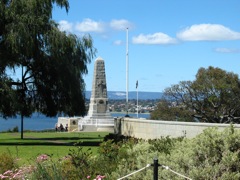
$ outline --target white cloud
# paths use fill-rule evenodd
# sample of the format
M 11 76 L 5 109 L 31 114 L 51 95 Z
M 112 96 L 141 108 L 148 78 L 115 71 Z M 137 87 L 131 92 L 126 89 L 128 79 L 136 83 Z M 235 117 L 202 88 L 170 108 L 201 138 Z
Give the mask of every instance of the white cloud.
M 116 20 L 117 19 L 113 20 L 110 22 L 110 27 L 115 30 L 126 30 L 126 28 L 132 29 L 133 28 L 133 24 L 131 23 L 127 20 L 124 19 Z
M 108 33 L 111 33 L 111 31 L 115 31 L 126 30 L 126 28 L 133 29 L 134 25 L 130 22 L 127 20 L 123 19 L 117 20 L 115 19 L 109 22 L 96 21 L 89 18 L 85 18 L 87 19 L 83 19 L 83 21 L 79 22 L 73 22 L 71 23 L 65 20 L 63 20 L 59 21 L 59 28 L 61 31 L 65 31 L 79 33 L 90 33 L 92 32 L 97 33 L 101 33 L 101 36 L 107 36 Z
M 100 33 L 105 31 L 104 24 L 105 23 L 101 22 L 93 21 L 94 20 L 87 18 L 89 19 L 85 19 L 81 22 L 76 24 L 76 30 L 80 32 L 96 32 Z
M 159 32 L 158 33 L 143 35 L 145 34 L 141 34 L 137 36 L 132 38 L 134 44 L 173 44 L 177 43 L 177 40 L 163 33 Z
M 122 45 L 123 43 L 123 41 L 121 40 L 117 40 L 112 43 L 115 45 Z
M 228 48 L 217 48 L 213 50 L 216 52 L 221 53 L 240 53 L 240 49 Z
M 193 25 L 178 33 L 177 36 L 180 40 L 187 41 L 212 41 L 231 40 L 239 40 L 240 38 L 240 33 L 233 31 L 230 29 L 222 25 L 216 24 L 200 24 L 198 25 Z
M 73 24 L 65 20 L 61 20 L 60 22 L 59 20 L 59 30 L 62 31 L 72 32 L 73 28 Z

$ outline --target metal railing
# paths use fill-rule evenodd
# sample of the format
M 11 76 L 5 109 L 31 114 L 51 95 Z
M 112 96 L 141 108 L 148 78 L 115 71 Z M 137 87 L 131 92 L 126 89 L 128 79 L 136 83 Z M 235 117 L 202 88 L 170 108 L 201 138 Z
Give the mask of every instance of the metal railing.
M 153 166 L 153 180 L 158 180 L 158 167 L 160 166 L 166 169 L 167 170 L 168 170 L 177 175 L 188 180 L 192 180 L 192 179 L 175 171 L 170 168 L 167 166 L 162 165 L 158 163 L 158 159 L 156 158 L 153 159 L 153 164 L 148 164 L 144 167 L 127 175 L 116 180 L 121 180 L 133 175 L 134 174 L 135 174 L 151 166 Z

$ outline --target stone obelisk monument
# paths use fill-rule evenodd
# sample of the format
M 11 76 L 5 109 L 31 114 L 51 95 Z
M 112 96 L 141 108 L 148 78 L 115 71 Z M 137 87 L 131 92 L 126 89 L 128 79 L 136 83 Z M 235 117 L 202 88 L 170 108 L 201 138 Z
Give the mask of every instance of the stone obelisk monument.
M 114 132 L 114 120 L 112 116 L 110 115 L 108 105 L 107 88 L 105 70 L 104 60 L 102 58 L 98 58 L 95 60 L 94 69 L 94 73 L 92 87 L 92 91 L 89 108 L 88 115 L 84 117 L 69 117 L 71 118 L 59 117 L 58 120 L 58 125 L 62 123 L 64 124 L 68 124 L 69 131 L 97 131 Z
M 106 124 L 113 123 L 113 119 L 109 112 L 108 101 L 107 92 L 107 88 L 105 70 L 105 66 L 104 61 L 102 58 L 98 57 L 95 61 L 94 68 L 94 73 L 92 85 L 92 90 L 89 108 L 88 115 L 89 118 L 94 119 L 98 119 L 98 124 Z M 112 123 L 111 121 L 112 119 Z

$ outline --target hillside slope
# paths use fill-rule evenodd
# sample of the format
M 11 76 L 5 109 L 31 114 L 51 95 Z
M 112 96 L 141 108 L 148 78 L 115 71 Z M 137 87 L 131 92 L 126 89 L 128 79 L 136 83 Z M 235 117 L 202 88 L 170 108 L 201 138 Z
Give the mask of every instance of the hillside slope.
M 138 92 L 138 99 L 140 100 L 155 99 L 159 99 L 161 98 L 163 93 L 161 92 Z M 126 99 L 126 92 L 122 91 L 108 91 L 108 99 Z M 137 99 L 137 92 L 135 91 L 132 91 L 128 92 L 128 99 Z M 86 98 L 89 99 L 90 99 L 91 95 L 91 91 L 86 91 Z

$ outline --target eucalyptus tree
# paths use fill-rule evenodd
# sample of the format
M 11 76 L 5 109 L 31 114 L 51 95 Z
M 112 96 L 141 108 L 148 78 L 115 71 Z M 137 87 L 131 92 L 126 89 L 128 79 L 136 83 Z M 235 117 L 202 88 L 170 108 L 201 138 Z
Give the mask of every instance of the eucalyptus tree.
M 70 33 L 62 32 L 58 29 L 58 25 L 52 18 L 52 10 L 55 5 L 65 9 L 67 13 L 69 9 L 69 4 L 68 0 L 1 0 L 0 3 L 0 105 L 0 113 L 6 118 L 20 113 L 24 116 L 30 116 L 35 110 L 50 116 L 55 116 L 59 113 L 64 113 L 68 115 L 85 115 L 85 84 L 82 76 L 87 73 L 87 65 L 95 55 L 96 50 L 93 46 L 93 42 L 90 35 L 86 35 L 82 37 L 78 37 Z M 22 70 L 22 77 L 14 79 L 9 72 L 15 72 L 17 68 Z
M 150 119 L 156 120 L 173 121 L 179 121 L 190 122 L 194 121 L 194 118 L 192 116 L 192 111 L 185 107 L 186 106 L 177 105 L 175 102 L 171 101 L 168 100 L 163 97 L 158 103 L 157 105 L 157 109 L 151 112 L 150 117 Z
M 183 108 L 185 111 L 179 112 L 180 118 L 183 114 L 181 113 L 188 111 L 189 117 L 190 115 L 194 118 L 197 119 L 201 122 L 222 123 L 230 123 L 232 122 L 239 123 L 240 117 L 240 82 L 237 74 L 231 72 L 227 72 L 219 68 L 215 68 L 210 66 L 206 69 L 201 67 L 197 72 L 195 81 L 183 81 L 177 84 L 165 89 L 164 94 L 165 99 L 174 104 L 171 109 L 171 111 L 175 111 L 173 107 Z

